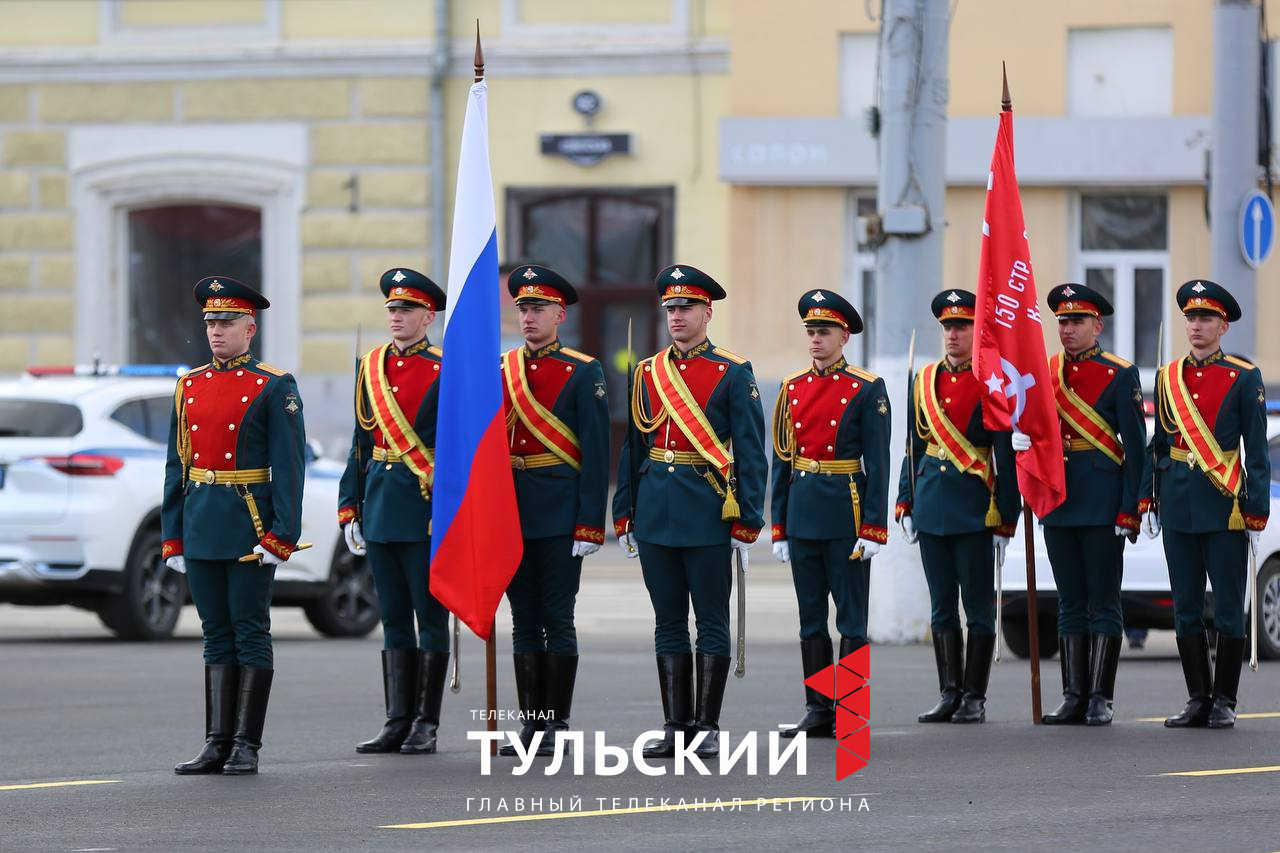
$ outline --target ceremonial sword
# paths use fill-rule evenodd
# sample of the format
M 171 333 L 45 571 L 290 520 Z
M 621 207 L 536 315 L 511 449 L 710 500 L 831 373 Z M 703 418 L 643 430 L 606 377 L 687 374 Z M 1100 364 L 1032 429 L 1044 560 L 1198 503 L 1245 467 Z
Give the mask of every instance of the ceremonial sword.
M 748 558 L 745 549 L 733 548 L 736 566 L 737 592 L 736 664 L 734 674 L 738 678 L 744 678 L 746 670 L 745 653 L 746 648 L 745 639 L 746 599 L 745 587 Z

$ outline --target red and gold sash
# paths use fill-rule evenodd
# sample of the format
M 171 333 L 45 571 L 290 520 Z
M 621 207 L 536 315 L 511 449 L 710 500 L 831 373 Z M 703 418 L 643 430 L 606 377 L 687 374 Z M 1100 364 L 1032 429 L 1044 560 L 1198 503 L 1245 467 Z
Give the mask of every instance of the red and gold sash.
M 434 464 L 433 451 L 426 448 L 399 406 L 387 381 L 385 373 L 384 355 L 394 345 L 388 344 L 374 348 L 361 359 L 361 371 L 373 408 L 374 419 L 390 449 L 398 454 L 424 487 L 429 487 L 433 479 Z
M 1213 483 L 1227 495 L 1238 496 L 1243 474 L 1239 453 L 1225 454 L 1201 416 L 1185 383 L 1181 372 L 1182 359 L 1163 367 L 1160 383 L 1179 432 L 1187 446 L 1195 454 L 1194 465 L 1201 468 Z
M 1104 418 L 1069 387 L 1065 377 L 1065 360 L 1060 352 L 1050 358 L 1051 379 L 1059 416 L 1077 433 L 1087 440 L 1092 446 L 1118 465 L 1123 463 L 1124 450 L 1115 432 Z
M 581 471 L 581 445 L 573 431 L 536 399 L 527 381 L 524 348 L 519 347 L 506 353 L 503 358 L 504 381 L 516 415 L 536 438 L 552 453 L 562 461 L 576 470 Z
M 714 429 L 681 376 L 671 363 L 672 355 L 670 349 L 652 357 L 654 386 L 665 413 L 673 421 L 694 447 L 700 456 L 719 472 L 726 481 L 730 480 L 733 457 L 720 441 Z
M 917 378 L 916 397 L 924 412 L 930 431 L 938 443 L 945 449 L 956 466 L 964 472 L 978 477 L 990 486 L 992 478 L 990 466 L 977 449 L 947 416 L 937 397 L 935 380 L 939 363 L 932 363 L 923 368 Z

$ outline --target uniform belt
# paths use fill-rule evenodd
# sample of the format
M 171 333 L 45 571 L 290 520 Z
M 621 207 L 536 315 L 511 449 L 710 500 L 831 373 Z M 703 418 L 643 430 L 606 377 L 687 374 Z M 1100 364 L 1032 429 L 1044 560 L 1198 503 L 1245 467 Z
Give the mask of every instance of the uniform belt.
M 1088 451 L 1098 449 L 1087 439 L 1081 438 L 1063 439 L 1064 452 L 1077 452 Z
M 563 460 L 553 453 L 547 452 L 524 455 L 510 455 L 510 463 L 513 470 L 523 470 L 552 467 L 556 465 L 565 464 Z
M 838 460 L 820 460 L 808 458 L 801 456 L 795 456 L 792 461 L 793 470 L 803 471 L 811 473 L 836 474 L 854 474 L 862 472 L 863 468 L 861 460 L 857 459 L 851 460 L 842 459 Z
M 189 481 L 194 483 L 232 485 L 244 485 L 270 482 L 270 468 L 253 469 L 227 470 L 215 470 L 192 467 L 188 471 Z
M 704 466 L 708 465 L 707 461 L 699 452 L 689 451 L 680 451 L 669 449 L 662 449 L 655 446 L 649 448 L 649 459 L 654 461 L 663 462 L 667 464 L 692 465 Z
M 372 451 L 372 456 L 373 460 L 381 462 L 399 463 L 404 461 L 402 455 L 385 447 L 375 446 Z
M 939 444 L 932 442 L 928 442 L 926 450 L 927 455 L 945 460 L 950 454 Z M 975 448 L 977 457 L 985 462 L 990 457 L 990 448 L 984 447 Z
M 1194 452 L 1183 448 L 1175 447 L 1170 447 L 1170 455 L 1173 460 L 1177 462 L 1183 462 L 1194 468 L 1197 458 Z M 1237 450 L 1223 452 L 1223 458 L 1227 465 L 1233 464 L 1238 454 Z

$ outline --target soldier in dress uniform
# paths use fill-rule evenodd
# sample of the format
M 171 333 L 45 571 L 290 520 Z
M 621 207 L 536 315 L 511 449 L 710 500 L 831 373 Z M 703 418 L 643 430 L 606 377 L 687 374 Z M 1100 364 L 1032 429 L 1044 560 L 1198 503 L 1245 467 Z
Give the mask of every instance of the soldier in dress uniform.
M 1166 727 L 1232 728 L 1235 722 L 1240 672 L 1245 650 L 1245 596 L 1249 561 L 1246 549 L 1255 549 L 1269 514 L 1271 469 L 1267 441 L 1265 388 L 1260 369 L 1246 360 L 1222 353 L 1221 341 L 1230 323 L 1241 319 L 1241 308 L 1229 292 L 1219 284 L 1204 279 L 1185 282 L 1176 293 L 1177 304 L 1184 314 L 1190 353 L 1158 370 L 1156 382 L 1157 419 L 1143 477 L 1143 496 L 1139 504 L 1143 530 L 1153 539 L 1162 530 L 1174 602 L 1177 643 L 1189 696 L 1185 709 L 1165 721 Z M 1209 644 L 1203 619 L 1206 577 L 1213 587 L 1213 623 L 1218 635 L 1216 669 L 1210 677 Z
M 862 318 L 850 303 L 834 291 L 819 289 L 803 294 L 797 307 L 808 337 L 811 366 L 784 379 L 774 410 L 773 443 L 772 539 L 775 558 L 790 563 L 799 606 L 802 667 L 805 679 L 833 664 L 832 645 L 828 630 L 828 596 L 835 602 L 840 642 L 840 660 L 866 644 L 870 560 L 886 542 L 889 480 L 890 405 L 882 379 L 847 363 L 842 354 L 850 336 L 863 330 Z M 834 701 L 806 686 L 806 714 L 795 727 L 782 731 L 785 738 L 801 732 L 820 737 L 833 737 Z
M 976 295 L 966 290 L 947 290 L 934 297 L 930 308 L 943 327 L 945 358 L 921 369 L 908 393 L 908 437 L 895 512 L 908 543 L 919 542 L 932 608 L 931 625 L 941 697 L 934 707 L 917 718 L 921 722 L 982 723 L 985 719 L 986 693 L 995 644 L 994 570 L 1015 530 L 1020 508 L 1011 435 L 986 430 L 979 398 L 985 389 L 971 370 Z M 968 623 L 968 643 L 965 649 L 958 608 L 962 596 Z
M 202 625 L 205 672 L 206 744 L 197 757 L 174 768 L 178 775 L 221 773 L 236 775 L 256 773 L 273 673 L 273 656 L 269 612 L 275 567 L 288 560 L 299 543 L 305 458 L 305 435 L 301 401 L 293 375 L 256 359 L 248 350 L 256 329 L 257 312 L 270 306 L 260 292 L 226 277 L 206 277 L 195 285 L 194 294 L 203 311 L 213 361 L 185 373 L 176 384 L 162 503 L 163 555 L 170 568 L 185 573 Z
M 367 553 L 379 598 L 384 637 L 382 668 L 386 719 L 378 735 L 355 746 L 360 753 L 434 754 L 449 656 L 448 612 L 429 592 L 431 509 L 441 350 L 431 344 L 426 333 L 436 314 L 445 307 L 445 292 L 425 275 L 409 268 L 392 268 L 381 276 L 379 286 L 384 298 L 391 340 L 363 354 L 357 368 L 355 387 L 355 430 L 346 468 L 340 482 L 338 518 L 348 547 L 356 556 Z
M 634 375 L 630 427 L 621 458 L 613 508 L 615 530 L 628 557 L 638 557 L 655 612 L 655 650 L 665 721 L 663 738 L 649 743 L 643 750 L 645 757 L 673 757 L 678 730 L 689 743 L 698 730 L 706 733 L 695 753 L 706 758 L 718 755 L 719 717 L 730 663 L 729 612 L 733 549 L 749 549 L 763 526 L 763 503 L 767 474 L 761 397 L 749 361 L 708 341 L 707 326 L 712 317 L 712 302 L 727 295 L 710 275 L 679 263 L 659 272 L 656 284 L 673 344 L 640 364 Z M 691 651 L 687 620 L 691 600 L 697 625 L 696 662 Z
M 548 267 L 528 264 L 518 267 L 508 276 L 508 289 L 515 301 L 525 346 L 503 353 L 502 367 L 509 446 L 523 538 L 523 558 L 506 592 L 511 608 L 516 692 L 523 719 L 519 740 L 526 748 L 540 728 L 547 730 L 538 748 L 539 755 L 552 755 L 556 740 L 568 729 L 578 661 L 574 611 L 583 558 L 597 552 L 603 543 L 609 472 L 609 413 L 603 369 L 596 359 L 561 344 L 556 330 L 566 317 L 566 307 L 577 303 L 577 293 L 569 282 Z M 510 744 L 500 751 L 505 755 L 517 754 Z
M 1066 481 L 1066 500 L 1041 521 L 1058 594 L 1058 630 L 1064 701 L 1056 710 L 1041 717 L 1044 724 L 1108 725 L 1112 720 L 1115 676 L 1124 629 L 1120 592 L 1125 537 L 1136 537 L 1139 522 L 1137 508 L 1145 457 L 1146 433 L 1138 368 L 1096 344 L 1105 318 L 1114 312 L 1104 296 L 1083 284 L 1067 283 L 1051 289 L 1046 300 L 1057 317 L 1063 352 L 1050 358 L 1050 372 L 1059 416 Z

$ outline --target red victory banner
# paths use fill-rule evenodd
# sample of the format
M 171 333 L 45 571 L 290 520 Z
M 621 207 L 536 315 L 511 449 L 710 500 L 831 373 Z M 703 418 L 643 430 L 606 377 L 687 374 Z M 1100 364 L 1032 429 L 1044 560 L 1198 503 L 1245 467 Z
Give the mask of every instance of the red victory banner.
M 1042 518 L 1065 500 L 1065 480 L 1059 427 L 1020 196 L 1015 173 L 1012 113 L 1006 80 L 997 136 L 989 170 L 976 303 L 976 356 L 972 364 L 976 377 L 988 388 L 982 399 L 984 422 L 988 429 L 1003 431 L 1016 429 L 1032 437 L 1032 448 L 1017 455 L 1017 477 L 1022 496 L 1036 515 Z

